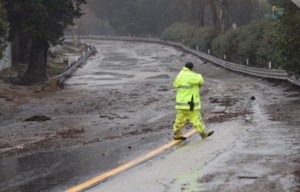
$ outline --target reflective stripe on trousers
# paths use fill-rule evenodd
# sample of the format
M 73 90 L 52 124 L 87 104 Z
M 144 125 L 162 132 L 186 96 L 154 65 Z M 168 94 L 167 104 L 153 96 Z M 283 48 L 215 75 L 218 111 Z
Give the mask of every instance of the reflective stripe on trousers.
M 199 111 L 197 110 L 191 111 L 188 109 L 179 109 L 176 118 L 173 129 L 174 131 L 174 138 L 178 138 L 182 137 L 182 128 L 186 125 L 187 120 L 189 120 L 194 126 L 200 135 L 205 133 L 205 127 L 201 116 L 200 109 Z M 181 134 L 177 134 L 177 133 L 181 133 Z

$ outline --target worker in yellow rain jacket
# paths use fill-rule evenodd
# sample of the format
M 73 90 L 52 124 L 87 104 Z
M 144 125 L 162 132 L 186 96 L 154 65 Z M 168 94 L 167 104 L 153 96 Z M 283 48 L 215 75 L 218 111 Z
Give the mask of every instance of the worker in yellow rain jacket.
M 189 62 L 185 64 L 185 66 L 177 76 L 173 84 L 178 89 L 176 97 L 176 109 L 178 109 L 178 112 L 174 126 L 174 140 L 187 140 L 182 134 L 182 129 L 186 124 L 188 119 L 194 126 L 199 133 L 203 140 L 204 139 L 212 135 L 215 131 L 207 132 L 204 124 L 202 118 L 200 111 L 201 106 L 200 95 L 199 90 L 204 81 L 203 76 L 192 71 L 193 69 L 193 63 Z

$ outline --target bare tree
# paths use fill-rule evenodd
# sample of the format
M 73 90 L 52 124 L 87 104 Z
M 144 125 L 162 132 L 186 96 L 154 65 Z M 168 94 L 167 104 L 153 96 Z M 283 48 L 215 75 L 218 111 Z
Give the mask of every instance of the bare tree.
M 205 0 L 199 0 L 199 15 L 198 26 L 200 27 L 204 27 L 204 18 L 205 4 L 204 5 Z
M 221 19 L 220 14 L 221 16 L 220 8 L 218 4 L 217 0 L 209 0 L 211 7 L 213 15 L 214 27 L 215 29 L 214 30 L 215 36 L 218 36 L 222 34 Z
M 221 19 L 220 17 L 221 23 L 222 33 L 228 29 L 229 22 L 228 13 L 228 4 L 227 0 L 222 0 L 220 6 L 220 15 Z

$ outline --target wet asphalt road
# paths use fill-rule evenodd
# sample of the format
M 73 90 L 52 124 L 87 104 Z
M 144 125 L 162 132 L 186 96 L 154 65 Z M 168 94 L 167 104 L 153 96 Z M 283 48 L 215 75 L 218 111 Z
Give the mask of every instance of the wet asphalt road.
M 261 141 L 272 139 L 255 135 L 261 127 L 271 128 L 276 124 L 269 120 L 265 107 L 268 103 L 268 95 L 275 95 L 279 100 L 274 100 L 270 104 L 276 105 L 286 97 L 280 92 L 281 87 L 277 88 L 263 80 L 236 74 L 204 62 L 199 59 L 174 48 L 156 44 L 104 41 L 89 41 L 95 44 L 98 52 L 87 64 L 78 69 L 66 83 L 65 90 L 56 94 L 57 99 L 63 95 L 66 102 L 73 102 L 66 107 L 62 104 L 50 103 L 46 105 L 24 105 L 18 108 L 28 113 L 38 112 L 46 108 L 52 119 L 50 123 L 34 123 L 30 126 L 37 127 L 41 126 L 50 129 L 56 126 L 70 126 L 85 127 L 85 132 L 82 138 L 69 138 L 71 144 L 61 148 L 50 148 L 61 142 L 67 142 L 52 138 L 49 142 L 50 147 L 45 150 L 19 156 L 12 156 L 2 159 L 0 163 L 0 191 L 61 191 L 66 190 L 104 173 L 121 165 L 120 161 L 128 162 L 148 153 L 172 140 L 172 127 L 176 113 L 174 106 L 176 90 L 172 86 L 172 82 L 186 61 L 194 62 L 196 72 L 201 73 L 205 79 L 205 84 L 201 90 L 201 97 L 203 106 L 202 113 L 206 119 L 210 113 L 215 117 L 207 121 L 207 128 L 216 130 L 216 135 L 209 140 L 203 141 L 195 134 L 186 142 L 180 143 L 149 160 L 105 181 L 90 191 L 189 191 L 191 188 L 181 189 L 188 184 L 186 180 L 178 182 L 175 178 L 185 174 L 193 176 L 187 178 L 196 182 L 199 175 L 195 174 L 201 165 L 203 172 L 205 185 L 209 186 L 216 191 L 222 191 L 224 186 L 222 182 L 225 178 L 231 178 L 240 173 L 251 175 L 249 171 L 244 171 L 243 165 L 255 157 L 258 145 L 272 147 L 272 142 L 267 144 Z M 225 188 L 229 190 L 231 185 L 241 187 L 254 183 L 248 180 L 239 185 L 234 185 L 237 181 L 233 179 L 229 179 Z M 272 153 L 277 153 L 291 146 L 298 150 L 297 146 L 290 142 L 287 146 L 275 148 Z M 253 165 L 254 176 L 265 174 L 259 165 Z M 287 126 L 283 123 L 276 126 L 276 133 L 281 134 L 279 130 L 283 127 L 294 128 L 298 125 Z M 293 153 L 289 150 L 286 154 L 281 152 L 276 158 L 283 162 L 284 156 Z M 271 156 L 264 157 L 266 151 L 262 147 L 260 152 L 262 161 L 266 161 Z M 250 100 L 251 95 L 257 97 L 257 104 Z M 242 167 L 238 172 L 233 171 L 236 164 Z M 13 122 L 10 126 L 7 120 L 6 127 L 17 127 Z M 192 129 L 190 124 L 185 128 L 185 132 Z M 288 169 L 293 169 L 293 164 L 287 164 Z M 273 142 L 277 145 L 283 145 L 280 141 Z M 273 164 L 268 169 L 273 169 L 277 165 Z M 245 151 L 255 155 L 247 156 Z M 286 189 L 293 185 L 288 182 Z M 237 153 L 240 160 L 231 160 L 236 158 Z M 276 175 L 287 174 L 282 171 Z M 61 105 L 61 111 L 56 110 Z M 219 175 L 220 179 L 213 181 Z M 274 138 L 281 137 L 275 134 Z M 147 185 L 147 190 L 142 187 Z M 69 96 L 69 100 L 64 97 Z
M 111 105 L 117 108 L 112 110 L 124 117 L 129 115 L 121 110 L 129 108 L 131 113 L 135 112 L 127 121 L 127 117 L 122 122 L 122 124 L 106 118 L 105 122 L 96 122 L 94 115 L 89 115 L 85 118 L 80 116 L 76 116 L 65 121 L 71 121 L 77 117 L 84 119 L 97 130 L 102 124 L 109 124 L 104 130 L 98 131 L 98 135 L 108 136 L 112 135 L 111 130 L 115 131 L 116 136 L 120 136 L 118 128 L 124 129 L 128 126 L 129 134 L 119 138 L 110 140 L 105 140 L 99 143 L 95 142 L 88 145 L 72 146 L 66 149 L 65 148 L 45 151 L 21 156 L 9 157 L 1 160 L 0 169 L 0 191 L 62 191 L 67 189 L 108 171 L 121 165 L 119 161 L 129 162 L 169 142 L 172 137 L 172 124 L 176 113 L 173 109 L 174 91 L 169 91 L 165 100 L 167 99 L 167 106 L 157 105 L 148 107 L 140 107 L 136 113 L 134 106 L 143 101 L 141 94 L 145 93 L 140 88 L 148 83 L 147 91 L 149 91 L 157 97 L 166 97 L 163 85 L 169 89 L 174 78 L 180 70 L 185 59 L 189 59 L 194 62 L 202 63 L 202 61 L 190 55 L 185 56 L 182 52 L 171 47 L 166 47 L 162 45 L 119 42 L 95 42 L 98 52 L 88 63 L 74 73 L 72 78 L 66 82 L 66 91 L 73 90 L 78 90 L 87 92 L 97 91 L 102 92 L 103 89 L 116 89 L 121 92 L 128 91 L 136 94 L 132 96 L 133 102 L 129 101 L 129 107 L 124 105 L 118 106 Z M 140 133 L 135 134 L 134 131 L 140 131 L 144 129 L 153 129 L 150 134 Z M 37 105 L 35 110 L 38 111 L 45 107 L 51 110 L 51 106 L 47 106 Z M 106 110 L 100 109 L 100 115 L 106 116 Z M 19 108 L 28 110 L 26 106 Z M 128 100 L 126 96 L 120 99 Z M 40 126 L 39 122 L 33 125 Z M 149 98 L 145 97 L 147 103 Z M 162 91 L 157 93 L 157 89 Z M 99 115 L 95 118 L 99 120 Z M 45 126 L 55 126 L 50 124 Z M 88 122 L 94 120 L 94 123 Z

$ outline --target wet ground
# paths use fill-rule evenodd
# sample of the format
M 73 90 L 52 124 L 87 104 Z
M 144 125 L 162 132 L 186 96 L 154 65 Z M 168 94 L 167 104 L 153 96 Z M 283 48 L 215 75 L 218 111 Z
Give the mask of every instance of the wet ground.
M 53 94 L 35 92 L 38 87 L 22 87 L 1 83 L 0 102 L 0 169 L 0 191 L 60 191 L 70 188 L 143 155 L 171 141 L 172 137 L 172 126 L 176 113 L 174 106 L 176 90 L 171 84 L 185 62 L 190 61 L 196 65 L 195 71 L 202 74 L 206 80 L 201 90 L 202 112 L 204 118 L 213 115 L 206 121 L 207 129 L 216 131 L 215 135 L 203 142 L 198 135 L 192 136 L 188 141 L 175 146 L 157 157 L 148 162 L 119 175 L 96 187 L 97 191 L 156 191 L 297 191 L 299 167 L 299 125 L 300 104 L 299 89 L 282 82 L 272 82 L 230 72 L 199 59 L 178 49 L 162 45 L 122 42 L 103 41 L 95 42 L 98 52 L 86 65 L 82 66 L 66 82 L 64 90 Z M 187 124 L 185 131 L 191 130 L 193 125 Z M 169 170 L 157 173 L 163 167 Z M 138 179 L 141 185 L 132 184 Z M 122 185 L 123 177 L 127 184 Z M 163 164 L 168 161 L 169 167 Z M 147 184 L 146 189 L 140 187 Z M 131 181 L 126 174 L 130 174 Z

